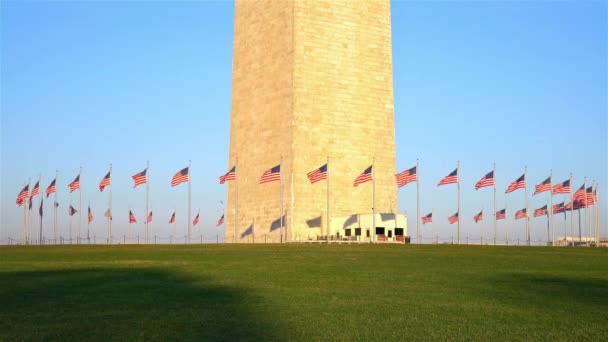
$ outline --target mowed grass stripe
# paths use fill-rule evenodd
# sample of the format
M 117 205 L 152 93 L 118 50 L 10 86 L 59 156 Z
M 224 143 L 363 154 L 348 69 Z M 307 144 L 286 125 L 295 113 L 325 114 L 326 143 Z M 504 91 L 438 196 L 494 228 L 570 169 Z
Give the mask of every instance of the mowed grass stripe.
M 121 246 L 43 246 L 25 247 L 7 246 L 0 248 L 0 340 L 269 340 L 406 340 L 608 340 L 608 250 L 592 248 L 499 247 L 487 246 L 339 245 L 160 245 L 151 246 L 125 245 Z

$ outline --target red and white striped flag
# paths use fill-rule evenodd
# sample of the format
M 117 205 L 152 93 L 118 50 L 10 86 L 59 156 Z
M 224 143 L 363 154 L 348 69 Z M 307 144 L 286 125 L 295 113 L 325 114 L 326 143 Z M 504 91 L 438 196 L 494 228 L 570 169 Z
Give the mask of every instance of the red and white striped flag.
M 278 165 L 269 169 L 264 172 L 260 179 L 259 183 L 262 184 L 275 181 L 279 181 L 281 178 L 281 164 Z
M 555 194 L 569 194 L 571 191 L 570 183 L 570 179 L 567 180 L 554 186 L 553 187 L 552 193 Z
M 189 167 L 187 167 L 177 172 L 173 177 L 171 181 L 171 187 L 174 187 L 182 183 L 190 181 L 189 180 Z
M 421 218 L 422 222 L 423 225 L 428 223 L 432 222 L 432 212 L 430 213 L 425 216 L 424 216 Z
M 220 219 L 218 221 L 216 225 L 217 226 L 219 227 L 220 226 L 224 223 L 224 215 L 222 215 Z
M 99 187 L 100 192 L 104 192 L 103 191 L 105 187 L 110 185 L 111 183 L 111 172 L 109 171 L 100 182 Z
M 451 224 L 452 224 L 459 221 L 459 214 L 457 211 L 456 213 L 448 218 L 448 222 Z
M 535 192 L 532 194 L 535 195 L 546 191 L 550 191 L 552 187 L 551 184 L 551 176 L 539 184 L 535 186 Z
M 355 180 L 353 184 L 354 187 L 356 187 L 361 184 L 372 180 L 373 175 L 372 174 L 372 166 L 370 166 L 364 170 Z
M 475 188 L 477 190 L 480 188 L 484 187 L 493 186 L 495 185 L 494 172 L 495 171 L 492 171 L 488 173 L 476 183 Z
M 145 184 L 147 181 L 147 168 L 142 171 L 132 176 L 133 180 L 134 180 L 134 184 L 133 188 L 137 187 L 138 185 Z
M 409 183 L 418 181 L 417 180 L 417 167 L 415 166 L 398 174 L 396 174 L 397 187 L 402 187 L 408 184 Z
M 439 182 L 437 186 L 445 185 L 449 184 L 453 184 L 458 182 L 458 168 L 455 169 L 455 170 L 445 177 Z
M 509 193 L 514 191 L 518 189 L 522 189 L 525 188 L 526 184 L 525 178 L 525 174 L 524 174 L 510 184 L 505 192 L 505 193 Z
M 475 214 L 474 219 L 475 223 L 477 223 L 481 220 L 483 220 L 483 211 L 480 211 L 476 216 Z
M 516 220 L 527 217 L 527 210 L 528 209 L 524 208 L 520 210 L 518 210 L 515 214 L 515 218 Z

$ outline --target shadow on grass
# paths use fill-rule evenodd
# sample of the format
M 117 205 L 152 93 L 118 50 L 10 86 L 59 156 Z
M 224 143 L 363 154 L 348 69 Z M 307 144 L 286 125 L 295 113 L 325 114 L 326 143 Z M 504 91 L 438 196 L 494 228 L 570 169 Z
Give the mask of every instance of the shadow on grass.
M 117 269 L 104 268 L 98 269 L 4 273 L 0 274 L 0 340 L 247 340 L 280 339 L 273 334 L 270 318 L 252 312 L 252 307 L 264 308 L 264 303 L 243 289 L 224 287 L 211 284 L 209 280 L 201 277 L 191 278 L 169 270 L 150 268 L 125 268 Z
M 583 304 L 594 308 L 594 306 L 608 308 L 608 283 L 605 279 L 584 277 L 571 277 L 547 275 L 540 274 L 534 275 L 514 273 L 514 274 L 503 275 L 495 279 L 495 284 L 494 289 L 503 288 L 512 290 L 517 289 L 506 296 L 504 293 L 498 294 L 494 293 L 491 297 L 516 302 L 535 303 L 543 306 L 550 305 L 563 305 L 564 303 L 579 304 Z

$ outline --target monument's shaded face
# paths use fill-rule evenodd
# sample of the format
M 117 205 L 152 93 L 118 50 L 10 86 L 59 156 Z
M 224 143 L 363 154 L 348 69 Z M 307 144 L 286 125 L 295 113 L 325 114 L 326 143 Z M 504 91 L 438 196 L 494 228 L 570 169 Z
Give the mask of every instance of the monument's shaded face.
M 345 219 L 359 214 L 357 223 L 364 231 L 371 228 L 372 221 L 364 218 L 372 214 L 372 181 L 354 187 L 353 182 L 365 169 L 374 164 L 376 212 L 394 212 L 396 208 L 395 157 L 390 12 L 390 1 L 247 1 L 236 1 L 230 148 L 230 168 L 237 164 L 237 179 L 229 182 L 226 222 L 226 242 L 280 242 L 282 234 L 287 240 L 301 240 L 311 236 L 344 233 Z M 329 191 L 325 180 L 311 184 L 306 174 L 328 163 Z M 280 180 L 259 184 L 264 172 L 280 164 Z M 328 226 L 328 206 L 331 219 Z

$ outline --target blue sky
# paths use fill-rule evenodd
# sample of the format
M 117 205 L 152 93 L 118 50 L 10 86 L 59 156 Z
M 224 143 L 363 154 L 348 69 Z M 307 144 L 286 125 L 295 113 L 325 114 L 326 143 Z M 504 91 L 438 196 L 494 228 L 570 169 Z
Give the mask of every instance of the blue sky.
M 228 152 L 234 3 L 228 2 L 43 2 L 4 1 L 1 8 L 1 179 L 1 214 L 0 239 L 20 236 L 22 210 L 15 205 L 15 197 L 28 177 L 36 180 L 41 173 L 44 189 L 59 169 L 60 235 L 67 233 L 68 186 L 83 165 L 83 212 L 89 200 L 95 217 L 90 234 L 105 234 L 106 192 L 100 193 L 97 185 L 113 163 L 114 236 L 126 234 L 128 208 L 132 209 L 140 222 L 145 218 L 145 187 L 132 188 L 131 176 L 144 169 L 150 159 L 150 199 L 155 218 L 151 233 L 166 237 L 171 233 L 167 220 L 177 206 L 178 234 L 186 231 L 187 186 L 169 187 L 171 176 L 192 160 L 192 218 L 200 208 L 202 224 L 192 232 L 211 242 L 224 231 L 214 226 L 222 211 L 227 189 L 216 180 L 227 168 Z M 526 206 L 523 190 L 504 195 L 505 188 L 527 168 L 530 210 L 544 205 L 550 197 L 545 193 L 532 197 L 533 186 L 546 178 L 552 168 L 555 182 L 566 180 L 573 173 L 573 187 L 580 187 L 585 176 L 600 183 L 600 195 L 607 195 L 607 2 L 589 2 L 392 2 L 392 23 L 395 112 L 398 171 L 409 168 L 420 158 L 421 215 L 434 210 L 434 228 L 444 240 L 456 234 L 456 225 L 449 225 L 446 218 L 456 212 L 456 186 L 435 187 L 438 181 L 454 169 L 459 159 L 461 167 L 461 203 L 462 236 L 480 236 L 481 224 L 475 225 L 472 218 L 481 208 L 486 209 L 486 236 L 493 236 L 491 188 L 474 191 L 474 184 L 497 163 L 498 208 L 509 207 L 509 220 L 499 222 L 499 235 L 502 239 L 506 222 L 510 239 L 524 238 L 524 220 L 514 221 L 513 212 Z M 415 234 L 416 186 L 410 185 L 399 190 L 399 209 L 409 213 L 410 236 Z M 531 219 L 532 239 L 546 238 L 546 219 Z M 47 204 L 44 224 L 47 237 L 52 233 L 52 208 Z M 607 214 L 604 203 L 600 217 L 605 228 Z M 563 230 L 563 218 L 556 223 L 556 235 Z M 422 234 L 430 239 L 430 226 L 425 226 Z M 143 224 L 132 228 L 143 234 Z M 554 196 L 556 203 L 565 196 Z

